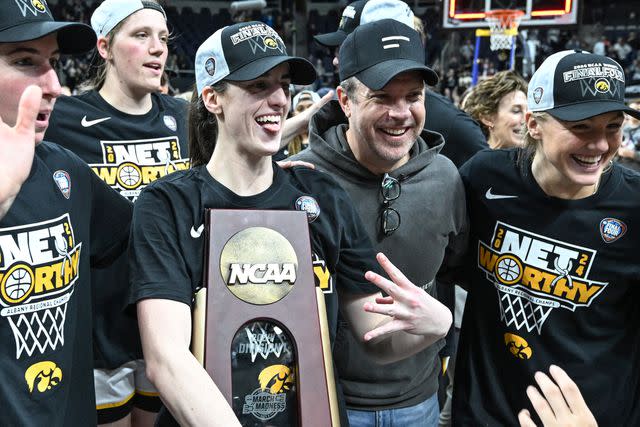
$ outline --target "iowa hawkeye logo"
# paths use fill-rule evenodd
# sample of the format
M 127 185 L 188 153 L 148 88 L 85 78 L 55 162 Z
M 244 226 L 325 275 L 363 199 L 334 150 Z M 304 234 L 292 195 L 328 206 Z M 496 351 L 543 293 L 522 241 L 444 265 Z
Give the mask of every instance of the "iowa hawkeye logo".
M 144 187 L 159 178 L 179 170 L 185 170 L 189 168 L 189 162 L 181 153 L 178 137 L 166 137 L 153 139 L 118 141 L 101 141 L 103 156 L 103 164 L 90 164 L 96 174 L 109 185 L 134 202 Z
M 480 241 L 478 251 L 478 266 L 486 275 L 487 279 L 494 283 L 499 297 L 502 319 L 507 326 L 515 326 L 518 330 L 525 327 L 530 332 L 535 328 L 540 335 L 542 326 L 552 309 L 559 307 L 573 311 L 580 307 L 588 307 L 607 285 L 606 283 L 588 279 L 596 255 L 595 251 L 535 234 L 498 221 L 490 245 Z
M 16 351 L 16 360 L 25 354 L 30 356 L 37 352 L 43 353 L 49 349 L 54 350 L 64 345 L 65 336 L 64 332 L 67 304 L 73 294 L 74 286 L 79 276 L 81 244 L 76 241 L 69 215 L 66 214 L 53 220 L 17 227 L 0 229 L 0 311 L 0 316 L 8 323 L 15 339 Z

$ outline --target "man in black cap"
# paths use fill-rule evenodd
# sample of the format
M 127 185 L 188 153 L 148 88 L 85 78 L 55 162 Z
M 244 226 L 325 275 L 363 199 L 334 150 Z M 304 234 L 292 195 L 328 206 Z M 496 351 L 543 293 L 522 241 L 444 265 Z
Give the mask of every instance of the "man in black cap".
M 403 23 L 392 19 L 384 19 L 359 26 L 347 36 L 340 49 L 339 60 L 340 85 L 337 89 L 338 100 L 326 105 L 311 118 L 309 133 L 309 148 L 293 158 L 307 161 L 332 174 L 353 199 L 363 224 L 378 251 L 391 253 L 405 275 L 435 297 L 436 274 L 443 268 L 437 280 L 447 280 L 447 270 L 460 264 L 466 245 L 468 227 L 463 186 L 455 165 L 439 153 L 444 143 L 440 134 L 424 129 L 425 113 L 424 95 L 426 85 L 434 85 L 439 80 L 435 72 L 426 66 L 420 34 Z M 442 339 L 410 357 L 381 367 L 361 350 L 349 332 L 339 333 L 334 350 L 334 358 L 349 410 L 349 421 L 352 426 L 401 425 L 437 425 L 439 412 L 437 394 L 440 366 L 438 352 L 445 343 Z
M 443 135 L 445 143 L 440 153 L 453 161 L 458 168 L 474 154 L 483 149 L 489 149 L 486 140 L 479 126 L 471 117 L 451 103 L 447 98 L 427 88 L 425 92 L 425 105 L 428 113 L 425 122 L 425 128 Z M 333 49 L 339 48 L 347 35 L 360 25 L 382 19 L 394 19 L 414 28 L 414 14 L 405 2 L 398 0 L 358 0 L 347 5 L 343 11 L 338 30 L 334 32 L 314 36 L 314 40 L 321 45 Z M 333 65 L 337 65 L 335 59 Z
M 61 91 L 55 70 L 59 55 L 86 52 L 95 45 L 96 38 L 90 27 L 79 23 L 55 22 L 44 0 L 0 0 L 2 11 L 0 15 L 0 139 L 0 343 L 0 369 L 3 373 L 0 394 L 3 404 L 0 413 L 0 425 L 40 425 L 71 426 L 96 424 L 95 403 L 92 369 L 92 327 L 90 266 L 106 265 L 126 247 L 131 204 L 101 182 L 86 164 L 70 152 L 43 140 L 53 106 Z M 110 226 L 117 220 L 120 225 L 116 231 Z

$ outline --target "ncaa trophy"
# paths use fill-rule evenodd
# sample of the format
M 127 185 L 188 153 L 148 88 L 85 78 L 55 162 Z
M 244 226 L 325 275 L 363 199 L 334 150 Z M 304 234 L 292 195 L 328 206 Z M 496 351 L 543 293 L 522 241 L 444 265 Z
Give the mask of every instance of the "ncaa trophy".
M 205 214 L 206 231 L 204 285 L 196 294 L 193 315 L 192 353 L 205 368 L 229 403 L 243 426 L 290 426 L 317 427 L 339 426 L 339 419 L 327 320 L 323 293 L 314 282 L 307 215 L 304 211 L 211 210 Z

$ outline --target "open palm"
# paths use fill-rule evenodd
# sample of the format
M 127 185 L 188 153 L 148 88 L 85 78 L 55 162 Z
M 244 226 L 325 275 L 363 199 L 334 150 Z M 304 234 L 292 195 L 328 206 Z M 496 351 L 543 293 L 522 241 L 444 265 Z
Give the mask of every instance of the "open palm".
M 42 95 L 41 89 L 36 86 L 29 86 L 24 90 L 19 103 L 16 124 L 12 127 L 3 122 L 0 116 L 0 219 L 7 212 L 18 193 L 23 183 L 29 175 L 34 156 L 35 142 L 35 123 L 40 106 Z

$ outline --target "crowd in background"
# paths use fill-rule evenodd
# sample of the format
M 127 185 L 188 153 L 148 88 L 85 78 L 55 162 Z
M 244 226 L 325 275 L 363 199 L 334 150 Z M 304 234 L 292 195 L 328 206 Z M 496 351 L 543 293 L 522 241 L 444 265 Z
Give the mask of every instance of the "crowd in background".
M 640 39 L 635 31 L 619 30 L 607 30 L 598 21 L 605 12 L 596 10 L 582 19 L 595 23 L 588 27 L 590 31 L 580 31 L 573 28 L 521 29 L 517 41 L 516 70 L 526 78 L 552 53 L 565 49 L 583 49 L 616 59 L 625 69 L 629 87 L 640 81 Z M 335 30 L 339 21 L 340 4 L 323 16 L 313 9 L 305 14 L 301 11 L 294 13 L 287 3 L 285 10 L 270 9 L 242 12 L 233 16 L 226 10 L 219 11 L 220 22 L 227 24 L 233 21 L 258 20 L 265 22 L 279 32 L 291 50 L 298 50 L 297 54 L 305 55 L 317 67 L 318 79 L 310 89 L 333 88 L 338 84 L 338 77 L 332 63 L 335 52 L 320 46 L 312 40 L 314 35 Z M 435 90 L 449 98 L 457 105 L 461 104 L 463 94 L 471 85 L 471 76 L 475 47 L 474 29 L 447 31 L 442 28 L 440 5 L 428 6 L 420 16 L 425 28 L 425 51 L 428 64 L 442 77 Z M 172 47 L 166 67 L 171 77 L 184 76 L 173 83 L 176 91 L 188 90 L 193 78 L 191 72 L 193 59 L 187 49 L 180 47 L 184 42 L 180 24 L 176 23 L 172 33 Z M 63 84 L 69 88 L 71 93 L 76 93 L 85 77 L 91 73 L 91 53 L 79 58 L 63 58 L 60 65 L 60 78 Z M 95 5 L 88 0 L 75 0 L 71 2 L 59 2 L 53 6 L 55 14 L 63 19 L 87 22 Z M 479 61 L 479 78 L 483 79 L 507 68 L 508 57 L 505 53 L 497 54 L 489 52 L 487 39 L 481 43 L 482 52 Z M 186 7 L 180 12 L 168 6 L 166 11 L 175 13 L 172 22 L 178 15 L 189 21 L 198 15 Z M 525 43 L 533 63 L 527 66 L 528 59 L 523 57 Z M 298 31 L 301 26 L 305 26 L 305 31 Z M 306 25 L 301 25 L 301 21 L 306 21 Z

